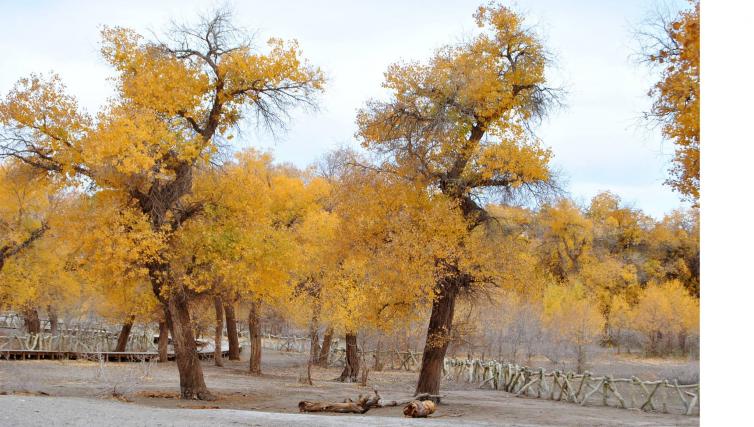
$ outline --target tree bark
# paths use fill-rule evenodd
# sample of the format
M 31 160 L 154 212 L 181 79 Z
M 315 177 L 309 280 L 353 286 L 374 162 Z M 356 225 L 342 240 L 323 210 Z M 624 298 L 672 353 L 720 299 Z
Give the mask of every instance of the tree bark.
M 382 348 L 381 337 L 379 337 L 377 343 L 376 350 L 374 356 L 374 365 L 373 367 L 374 371 L 378 372 L 382 371 L 383 367 L 383 365 L 380 354 L 382 350 Z
M 310 363 L 317 363 L 319 359 L 320 352 L 319 333 L 319 327 L 316 314 L 312 319 L 310 326 Z
M 576 374 L 582 374 L 586 368 L 587 358 L 586 350 L 583 345 L 577 345 L 575 349 L 576 351 Z
M 207 388 L 203 377 L 203 373 L 199 359 L 194 334 L 191 323 L 188 297 L 184 288 L 176 283 L 172 283 L 171 273 L 169 265 L 163 262 L 153 262 L 148 265 L 150 280 L 155 297 L 161 302 L 165 314 L 165 318 L 172 340 L 180 381 L 181 399 L 215 400 L 215 398 Z M 163 290 L 168 290 L 170 295 L 166 294 Z
M 57 312 L 53 306 L 52 305 L 48 305 L 47 309 L 48 313 L 48 317 L 50 325 L 50 334 L 52 335 L 56 335 L 58 331 L 58 317 Z
M 133 315 L 129 315 L 126 321 L 122 326 L 114 352 L 126 352 L 126 347 L 135 318 L 135 315 L 131 314 Z
M 168 336 L 169 330 L 167 321 L 159 321 L 159 335 L 158 344 L 159 362 L 168 362 Z
M 36 308 L 26 309 L 24 315 L 24 322 L 26 330 L 28 334 L 39 334 L 41 331 L 41 323 L 39 317 L 38 311 Z
M 171 318 L 171 333 L 180 379 L 181 399 L 215 400 L 213 395 L 208 390 L 205 383 L 201 366 L 196 347 L 196 342 L 191 323 L 188 301 L 189 300 L 181 288 L 167 300 Z
M 343 382 L 354 382 L 358 381 L 359 363 L 357 341 L 357 337 L 356 333 L 346 333 L 346 350 L 345 365 L 340 377 L 339 380 Z
M 456 277 L 449 277 L 442 280 L 439 286 L 439 293 L 433 303 L 422 360 L 422 365 L 415 394 L 427 393 L 438 396 L 442 373 L 443 363 L 450 339 L 456 299 L 459 288 Z
M 215 314 L 216 320 L 214 342 L 215 346 L 214 351 L 214 359 L 215 365 L 221 367 L 223 366 L 222 353 L 222 340 L 224 312 L 221 296 L 217 295 L 214 298 Z
M 35 241 L 41 238 L 49 228 L 49 227 L 45 221 L 40 227 L 31 232 L 29 236 L 24 241 L 17 244 L 9 245 L 0 247 L 0 271 L 2 271 L 6 260 L 27 248 Z
M 224 306 L 226 326 L 227 333 L 229 344 L 229 360 L 240 360 L 240 350 L 238 334 L 235 313 L 233 303 L 225 303 Z
M 261 340 L 261 325 L 259 309 L 259 303 L 255 301 L 252 301 L 250 307 L 248 322 L 250 341 L 250 359 L 249 370 L 251 374 L 257 375 L 261 375 L 261 349 L 262 345 Z
M 321 348 L 319 353 L 318 366 L 326 368 L 329 366 L 329 356 L 332 339 L 333 331 L 332 327 L 328 327 L 325 332 L 323 339 Z

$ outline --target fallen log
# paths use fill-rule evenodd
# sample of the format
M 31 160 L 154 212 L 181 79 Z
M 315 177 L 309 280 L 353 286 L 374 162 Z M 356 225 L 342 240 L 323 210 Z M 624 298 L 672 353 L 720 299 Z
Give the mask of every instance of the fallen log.
M 356 402 L 349 399 L 341 403 L 333 402 L 322 402 L 302 401 L 298 404 L 300 412 L 323 412 L 346 413 L 356 413 L 363 414 L 373 407 L 376 406 L 381 398 L 376 389 L 374 391 L 375 395 L 370 397 L 359 395 L 359 396 Z
M 298 406 L 300 412 L 322 412 L 345 413 L 357 413 L 362 414 L 368 411 L 369 407 L 358 402 L 345 402 L 341 403 L 321 402 L 301 401 Z
M 430 414 L 434 413 L 436 407 L 434 402 L 430 400 L 421 401 L 417 400 L 413 400 L 404 407 L 403 412 L 406 417 L 417 418 L 425 418 Z
M 378 408 L 398 406 L 437 399 L 441 397 L 428 394 L 421 394 L 407 400 L 386 400 L 381 397 L 376 387 L 373 391 L 374 395 L 370 397 L 360 395 L 356 401 L 347 398 L 344 402 L 304 401 L 299 402 L 298 406 L 300 412 L 322 412 L 345 413 L 356 413 L 363 414 L 373 408 Z M 426 414 L 431 414 L 435 410 L 434 402 L 429 401 L 432 405 L 432 410 Z M 426 412 L 426 408 L 416 412 L 420 414 L 422 410 Z

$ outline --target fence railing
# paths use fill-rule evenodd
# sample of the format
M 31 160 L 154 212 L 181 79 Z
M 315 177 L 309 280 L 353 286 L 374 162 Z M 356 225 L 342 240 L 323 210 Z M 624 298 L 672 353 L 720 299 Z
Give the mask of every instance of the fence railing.
M 420 367 L 422 354 L 421 352 L 392 350 L 358 350 L 358 357 L 368 362 L 370 365 L 379 363 L 382 367 L 394 370 L 416 371 Z M 332 348 L 330 356 L 330 365 L 341 366 L 345 364 L 346 349 L 342 348 Z
M 305 337 L 289 336 L 279 336 L 270 334 L 262 335 L 262 348 L 278 351 L 305 353 L 310 351 L 310 339 Z
M 448 380 L 478 384 L 480 388 L 487 387 L 512 393 L 518 396 L 527 396 L 576 403 L 581 405 L 600 404 L 606 406 L 691 415 L 699 413 L 699 384 L 680 385 L 676 380 L 643 381 L 636 377 L 626 378 L 615 378 L 606 375 L 600 376 L 587 372 L 580 374 L 556 370 L 547 372 L 542 368 L 533 369 L 515 364 L 494 361 L 464 360 L 446 358 L 444 362 L 444 377 Z
M 118 335 L 105 332 L 88 332 L 78 331 L 74 334 L 66 334 L 62 333 L 54 335 L 48 333 L 4 336 L 0 336 L 0 350 L 26 350 L 72 352 L 102 352 L 115 351 Z M 133 333 L 129 336 L 126 346 L 125 352 L 144 352 L 157 351 L 157 346 L 154 342 L 154 334 L 147 331 L 141 333 Z

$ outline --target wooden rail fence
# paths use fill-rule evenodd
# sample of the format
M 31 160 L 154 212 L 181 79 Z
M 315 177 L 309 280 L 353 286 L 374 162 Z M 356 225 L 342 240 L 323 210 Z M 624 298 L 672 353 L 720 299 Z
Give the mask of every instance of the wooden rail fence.
M 19 335 L 0 336 L 0 351 L 15 350 L 39 351 L 76 352 L 88 353 L 99 352 L 112 352 L 116 347 L 118 335 L 106 332 L 79 331 L 75 334 L 58 334 L 54 335 L 46 333 Z M 126 346 L 125 352 L 157 352 L 157 346 L 154 342 L 154 335 L 146 330 L 142 333 L 133 333 L 129 336 Z
M 262 348 L 278 351 L 305 353 L 310 351 L 310 339 L 305 337 L 289 336 L 282 336 L 267 334 L 262 336 Z
M 643 381 L 636 377 L 628 378 L 615 378 L 611 376 L 598 376 L 588 372 L 581 374 L 556 370 L 547 372 L 542 368 L 534 369 L 514 364 L 494 361 L 464 360 L 446 358 L 444 362 L 444 374 L 446 380 L 479 384 L 479 388 L 487 387 L 512 393 L 518 396 L 527 396 L 576 403 L 581 405 L 594 404 L 647 411 L 657 411 L 690 415 L 699 414 L 699 384 L 680 385 L 676 380 Z
M 392 370 L 416 371 L 420 367 L 422 352 L 391 350 L 358 350 L 359 357 L 371 365 L 378 360 L 383 367 Z M 345 362 L 346 349 L 342 348 L 332 348 L 330 356 L 330 364 L 336 366 L 343 366 Z

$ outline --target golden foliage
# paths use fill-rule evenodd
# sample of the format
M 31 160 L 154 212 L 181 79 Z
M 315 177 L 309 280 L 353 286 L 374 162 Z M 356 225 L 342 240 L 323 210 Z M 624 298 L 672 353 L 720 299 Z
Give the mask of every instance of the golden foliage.
M 388 102 L 372 101 L 357 115 L 358 133 L 365 148 L 392 156 L 392 161 L 384 166 L 416 181 L 440 190 L 447 196 L 464 203 L 465 215 L 474 216 L 480 208 L 473 203 L 469 193 L 486 188 L 496 188 L 508 191 L 548 181 L 551 176 L 547 166 L 552 154 L 526 131 L 529 121 L 544 114 L 553 94 L 545 85 L 546 54 L 536 34 L 524 25 L 522 16 L 505 7 L 481 7 L 474 17 L 483 31 L 470 41 L 440 48 L 428 62 L 395 63 L 386 71 L 383 86 L 391 91 L 392 97 Z
M 545 328 L 564 342 L 577 346 L 585 346 L 593 343 L 604 327 L 604 320 L 597 306 L 588 296 L 584 287 L 577 283 L 572 285 L 550 285 L 544 291 L 542 318 Z
M 664 136 L 676 145 L 671 174 L 667 182 L 676 190 L 698 205 L 700 182 L 700 17 L 700 2 L 696 0 L 689 0 L 692 5 L 692 9 L 681 12 L 673 21 L 666 24 L 663 29 L 665 33 L 659 37 L 661 41 L 654 51 L 648 52 L 648 60 L 661 67 L 661 80 L 648 92 L 654 101 L 649 114 L 663 124 L 662 131 Z
M 657 340 L 664 334 L 698 334 L 699 322 L 699 301 L 692 296 L 688 292 L 678 280 L 672 280 L 659 285 L 652 283 L 642 292 L 637 303 L 632 312 L 632 327 L 643 333 L 649 341 L 650 351 L 656 351 Z

